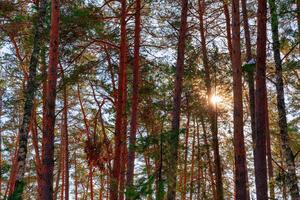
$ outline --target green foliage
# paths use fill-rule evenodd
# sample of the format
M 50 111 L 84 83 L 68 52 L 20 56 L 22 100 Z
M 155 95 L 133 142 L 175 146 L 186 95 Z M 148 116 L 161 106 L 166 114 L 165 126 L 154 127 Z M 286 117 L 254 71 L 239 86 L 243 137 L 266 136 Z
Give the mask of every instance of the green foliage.
M 255 69 L 255 64 L 250 63 L 252 64 L 247 63 L 243 65 L 242 68 L 244 72 L 249 73 L 253 73 Z
M 13 194 L 9 197 L 8 196 L 8 200 L 22 200 L 22 194 L 25 186 L 25 182 L 23 181 L 17 181 L 16 184 Z
M 125 194 L 127 198 L 134 200 L 141 199 L 143 199 L 143 197 L 146 197 L 153 194 L 154 190 L 153 192 L 152 186 L 155 180 L 155 175 L 151 175 L 150 177 L 146 178 L 147 177 L 143 177 L 139 179 L 138 178 L 136 185 L 133 186 L 135 187 L 127 188 L 127 189 Z

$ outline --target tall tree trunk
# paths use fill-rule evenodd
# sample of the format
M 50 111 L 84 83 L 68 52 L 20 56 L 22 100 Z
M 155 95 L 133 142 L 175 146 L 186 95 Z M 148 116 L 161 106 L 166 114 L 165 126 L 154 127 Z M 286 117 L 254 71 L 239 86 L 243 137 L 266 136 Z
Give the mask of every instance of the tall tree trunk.
M 200 197 L 204 195 L 201 194 L 202 188 L 203 188 L 201 183 L 206 181 L 203 179 L 202 162 L 200 146 L 200 137 L 199 124 L 196 118 L 196 126 L 197 142 L 197 200 L 200 200 Z
M 94 187 L 93 182 L 93 167 L 91 163 L 89 165 L 89 181 L 90 195 L 90 200 L 94 200 L 94 189 L 93 185 Z
M 223 200 L 224 198 L 223 185 L 222 174 L 221 161 L 219 153 L 218 133 L 217 120 L 217 113 L 216 109 L 212 103 L 211 102 L 212 96 L 211 79 L 210 74 L 209 63 L 206 46 L 206 41 L 204 23 L 205 2 L 204 0 L 200 0 L 198 1 L 199 5 L 199 13 L 200 27 L 201 47 L 203 58 L 203 64 L 205 72 L 205 82 L 207 90 L 209 109 L 209 119 L 211 126 L 212 137 L 212 141 L 214 156 L 214 169 L 216 181 L 216 199 L 219 200 Z
M 59 56 L 59 24 L 60 8 L 60 4 L 59 0 L 52 0 L 51 17 L 50 45 L 49 56 L 49 64 L 47 78 L 48 78 L 45 111 L 45 115 L 43 119 L 43 123 L 45 126 L 43 130 L 42 149 L 42 156 L 41 179 L 41 183 L 38 196 L 39 200 L 53 200 L 53 179 L 54 157 L 54 138 L 55 116 L 56 87 L 57 83 L 57 72 Z
M 226 23 L 227 40 L 228 49 L 231 60 L 232 58 L 232 50 L 233 52 L 232 47 L 231 29 L 230 16 L 228 6 L 228 2 L 225 0 L 223 0 L 223 7 Z
M 60 198 L 60 200 L 62 200 L 64 199 L 65 177 L 65 167 L 64 169 L 65 163 L 65 151 L 64 153 L 65 145 L 65 140 L 64 135 L 65 137 L 64 128 L 64 116 L 62 116 L 61 121 L 61 143 L 60 147 L 61 155 L 60 160 L 61 176 L 61 182 L 60 195 L 61 193 Z M 59 178 L 58 179 L 59 181 Z
M 63 120 L 64 138 L 65 142 L 64 146 L 64 150 L 65 156 L 64 155 L 65 163 L 64 161 L 65 179 L 65 200 L 69 200 L 69 149 L 68 130 L 68 101 L 67 86 L 64 86 L 63 90 L 64 106 L 63 114 L 64 116 Z
M 139 84 L 139 80 L 140 66 L 139 62 L 140 60 L 139 56 L 140 48 L 140 43 L 141 21 L 141 0 L 136 0 L 135 5 L 136 3 L 135 14 L 135 23 L 134 44 L 134 60 L 133 79 L 132 88 L 133 86 L 132 97 L 132 105 L 131 109 L 132 111 L 131 116 L 131 120 L 130 127 L 131 125 L 129 140 L 128 164 L 127 171 L 127 180 L 126 184 L 127 188 L 132 188 L 133 186 L 134 174 L 135 154 L 136 134 L 138 126 L 137 127 L 138 111 L 138 102 L 139 94 L 138 96 Z M 131 198 L 127 198 L 128 200 Z
M 120 53 L 120 63 L 119 72 L 118 91 L 116 103 L 116 112 L 115 135 L 115 147 L 113 165 L 112 176 L 110 182 L 110 200 L 118 200 L 119 189 L 119 185 L 121 173 L 121 159 L 123 134 L 122 130 L 124 130 L 123 127 L 124 120 L 123 119 L 125 111 L 125 106 L 126 102 L 124 102 L 124 98 L 126 90 L 126 75 L 127 53 L 126 20 L 127 11 L 126 10 L 126 0 L 121 0 L 121 30 Z
M 64 82 L 63 89 L 63 110 L 62 131 L 63 145 L 63 149 L 62 153 L 64 154 L 63 159 L 64 160 L 62 170 L 63 168 L 64 174 L 63 178 L 64 188 L 64 198 L 65 200 L 69 200 L 69 149 L 68 130 L 68 99 L 67 86 Z M 61 70 L 62 79 L 64 79 L 64 70 L 62 67 Z
M 194 182 L 194 164 L 195 158 L 194 160 L 195 148 L 196 132 L 196 124 L 194 121 L 194 129 L 193 134 L 192 147 L 191 162 L 191 169 L 190 184 L 190 200 L 193 200 Z
M 3 102 L 3 98 L 4 90 L 1 86 L 0 91 L 0 200 L 2 196 L 2 114 Z
M 78 174 L 77 170 L 78 172 L 77 165 L 77 154 L 75 151 L 74 162 L 74 183 L 75 187 L 74 185 L 75 189 L 74 188 L 75 192 L 75 200 L 78 200 L 78 177 L 77 172 Z
M 296 0 L 297 2 L 297 18 L 298 32 L 298 41 L 300 41 L 300 0 Z M 300 52 L 300 42 L 299 44 L 299 54 Z
M 187 171 L 188 149 L 189 144 L 188 143 L 189 134 L 190 120 L 189 102 L 188 96 L 186 97 L 187 105 L 187 121 L 186 128 L 185 143 L 184 162 L 183 179 L 183 188 L 182 193 L 181 200 L 185 200 L 186 199 L 186 195 L 187 191 L 186 192 L 187 182 Z
M 275 200 L 275 184 L 273 168 L 272 160 L 271 143 L 270 131 L 269 124 L 269 116 L 267 111 L 266 125 L 267 127 L 266 137 L 267 153 L 267 157 L 268 175 L 269 183 L 270 195 L 270 199 L 274 199 Z M 268 112 L 268 107 L 267 110 Z
M 240 11 L 239 0 L 232 0 L 232 20 L 232 54 L 233 76 L 233 85 L 234 107 L 234 116 L 233 114 L 234 122 L 234 141 L 235 163 L 235 199 L 248 199 L 247 190 L 247 175 L 246 156 L 244 140 L 243 125 L 243 118 L 242 81 L 241 55 L 240 42 Z
M 248 85 L 249 101 L 250 116 L 251 122 L 251 128 L 252 134 L 251 132 L 252 140 L 252 147 L 254 159 L 255 161 L 255 151 L 254 153 L 255 145 L 255 139 L 256 135 L 255 128 L 255 97 L 254 76 L 254 66 L 247 71 L 246 72 L 246 77 Z M 244 32 L 245 36 L 246 52 L 246 62 L 249 63 L 251 62 L 253 58 L 252 56 L 251 39 L 249 25 L 248 21 L 247 0 L 241 0 L 242 11 L 243 23 Z M 247 172 L 247 195 L 249 200 L 250 200 L 249 185 L 249 181 L 248 177 L 249 175 Z
M 44 29 L 43 25 L 45 20 L 46 10 L 46 0 L 41 0 L 39 3 L 38 15 L 38 19 L 34 23 L 34 33 L 33 50 L 31 56 L 29 68 L 29 77 L 26 88 L 25 95 L 25 100 L 23 116 L 22 122 L 19 133 L 19 141 L 17 155 L 17 161 L 13 168 L 16 168 L 16 179 L 14 179 L 12 184 L 13 186 L 11 193 L 11 196 L 8 197 L 8 199 L 21 199 L 25 184 L 24 179 L 27 150 L 29 125 L 31 118 L 32 110 L 33 106 L 33 102 L 37 88 L 36 74 L 39 57 L 39 54 L 42 42 L 41 39 Z
M 127 139 L 127 119 L 126 110 L 124 107 L 123 127 L 122 133 L 122 140 L 121 145 L 122 143 L 121 158 L 121 168 L 119 192 L 119 200 L 124 200 L 125 188 L 126 174 L 128 159 Z M 127 100 L 127 93 L 126 91 L 124 97 L 124 102 L 128 101 Z M 128 84 L 127 77 L 126 76 L 125 87 L 126 88 L 125 90 L 127 91 L 127 82 Z M 125 107 L 125 104 L 124 105 Z
M 253 145 L 253 149 L 254 151 L 256 133 L 255 132 L 255 98 L 254 79 L 254 68 L 252 68 L 248 70 L 250 71 L 245 72 L 247 73 L 247 79 L 249 91 L 250 110 L 251 122 L 251 126 Z M 246 60 L 248 64 L 253 58 L 252 56 L 251 41 L 249 26 L 248 22 L 247 5 L 247 0 L 243 0 L 241 1 L 242 9 L 243 23 L 245 36 L 246 50 Z M 255 154 L 254 152 L 253 150 L 253 154 Z
M 269 0 L 270 9 L 271 15 L 271 24 L 273 44 L 273 48 L 274 56 L 276 71 L 276 86 L 277 98 L 278 120 L 278 126 L 279 124 L 281 142 L 285 163 L 287 167 L 287 183 L 292 200 L 296 200 L 300 199 L 298 183 L 295 166 L 295 158 L 291 149 L 289 145 L 288 129 L 285 104 L 284 89 L 284 85 L 282 76 L 282 62 L 280 56 L 280 46 L 278 28 L 278 21 L 277 8 L 275 0 Z
M 168 185 L 167 194 L 167 200 L 175 200 L 176 196 L 177 167 L 178 155 L 179 134 L 180 124 L 181 101 L 182 85 L 184 66 L 185 43 L 186 39 L 187 29 L 188 4 L 188 0 L 182 0 L 181 3 L 182 8 L 181 13 L 180 26 L 178 42 L 177 56 L 176 67 L 175 90 L 173 102 L 172 123 L 172 129 L 167 142 L 168 142 L 167 146 L 168 150 L 167 155 L 168 155 L 167 160 L 167 187 Z
M 210 147 L 207 138 L 207 133 L 203 117 L 201 115 L 201 119 L 200 117 L 203 133 L 204 142 L 205 148 L 205 153 L 207 158 L 208 166 L 208 171 L 210 179 L 212 192 L 214 200 L 217 199 L 215 184 L 213 170 L 211 159 L 210 152 Z
M 257 161 L 255 164 L 255 174 L 256 190 L 256 194 L 257 200 L 264 200 L 268 199 L 267 169 L 266 160 L 266 126 L 267 102 L 266 79 L 266 42 L 267 36 L 266 32 L 267 12 L 267 5 L 266 0 L 258 0 L 257 33 L 257 52 L 256 75 L 255 110 L 256 128 L 256 145 L 255 154 Z

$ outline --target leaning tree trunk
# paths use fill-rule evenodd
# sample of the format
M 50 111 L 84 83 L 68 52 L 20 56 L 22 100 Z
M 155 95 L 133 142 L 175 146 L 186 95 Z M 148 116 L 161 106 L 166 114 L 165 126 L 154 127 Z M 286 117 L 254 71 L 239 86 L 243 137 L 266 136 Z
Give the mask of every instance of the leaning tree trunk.
M 134 171 L 135 157 L 135 151 L 136 135 L 137 129 L 138 107 L 138 102 L 139 94 L 138 96 L 139 84 L 139 78 L 140 80 L 139 73 L 140 66 L 139 62 L 140 58 L 139 59 L 140 43 L 141 21 L 141 0 L 136 0 L 135 16 L 135 20 L 134 47 L 134 63 L 133 76 L 132 107 L 131 121 L 130 125 L 131 127 L 129 141 L 128 163 L 127 170 L 127 177 L 126 184 L 127 188 L 132 188 L 133 186 Z M 130 196 L 129 198 L 126 199 L 130 199 Z
M 52 0 L 51 17 L 50 45 L 49 56 L 49 64 L 47 76 L 48 81 L 47 86 L 46 97 L 45 114 L 43 118 L 43 122 L 44 126 L 42 132 L 43 130 L 42 147 L 42 162 L 40 178 L 41 178 L 41 182 L 40 187 L 38 191 L 38 200 L 53 200 L 53 179 L 54 157 L 54 138 L 55 116 L 56 87 L 57 83 L 57 71 L 59 56 L 59 24 L 60 8 L 60 4 L 59 0 Z
M 11 188 L 11 194 L 7 199 L 21 199 L 23 192 L 25 184 L 24 178 L 27 149 L 29 125 L 31 118 L 32 110 L 33 106 L 33 102 L 37 88 L 36 74 L 42 40 L 41 37 L 44 31 L 44 24 L 46 12 L 46 4 L 47 0 L 41 0 L 39 3 L 38 18 L 34 24 L 35 34 L 34 32 L 33 50 L 31 56 L 29 68 L 29 77 L 24 95 L 25 95 L 25 102 L 23 116 L 23 120 L 20 128 L 19 135 L 19 141 L 17 155 L 17 160 L 16 165 L 12 168 L 16 168 L 16 178 L 12 184 L 13 188 Z
M 110 180 L 110 190 L 109 188 L 110 196 L 110 200 L 118 200 L 119 189 L 119 185 L 121 174 L 121 162 L 122 146 L 123 134 L 122 130 L 124 130 L 123 126 L 124 120 L 125 106 L 126 102 L 125 102 L 126 82 L 126 73 L 127 51 L 127 44 L 126 39 L 127 41 L 126 32 L 126 17 L 127 13 L 126 8 L 126 0 L 121 0 L 121 30 L 120 53 L 120 64 L 119 71 L 118 92 L 116 102 L 116 111 L 115 134 L 115 149 L 114 154 L 113 165 L 112 176 Z
M 241 60 L 240 37 L 240 17 L 239 0 L 232 0 L 232 19 L 233 17 L 232 26 L 232 54 L 233 76 L 233 85 L 234 107 L 234 116 L 233 114 L 234 122 L 234 141 L 235 163 L 235 199 L 248 199 L 247 186 L 247 175 L 246 156 L 244 140 L 243 125 L 243 111 L 242 88 L 242 73 Z
M 266 160 L 266 129 L 267 101 L 266 78 L 266 43 L 267 35 L 266 31 L 267 15 L 267 5 L 266 0 L 258 0 L 258 11 L 257 22 L 258 20 L 257 29 L 257 52 L 256 75 L 256 89 L 255 108 L 256 130 L 255 154 L 257 161 L 255 164 L 255 174 L 256 190 L 256 194 L 257 200 L 264 200 L 268 199 L 267 169 Z
M 291 149 L 289 145 L 288 129 L 285 104 L 284 91 L 284 85 L 282 76 L 282 62 L 280 56 L 280 47 L 278 25 L 278 21 L 277 8 L 275 0 L 269 0 L 270 9 L 271 15 L 271 24 L 273 44 L 273 49 L 276 71 L 276 83 L 277 101 L 278 117 L 278 121 L 280 132 L 281 144 L 283 152 L 285 163 L 287 167 L 287 184 L 292 200 L 300 200 L 299 190 L 296 172 L 295 165 L 295 158 Z
M 167 187 L 168 185 L 167 194 L 167 200 L 175 200 L 176 194 L 177 169 L 178 150 L 179 140 L 180 119 L 181 105 L 182 82 L 183 78 L 184 64 L 185 44 L 187 29 L 188 2 L 188 0 L 182 0 L 181 3 L 182 8 L 181 13 L 181 17 L 179 34 L 178 43 L 177 56 L 176 71 L 175 86 L 175 90 L 173 102 L 172 123 L 172 129 L 169 135 L 168 140 L 167 149 L 168 147 L 167 156 L 167 168 L 166 172 L 167 178 Z

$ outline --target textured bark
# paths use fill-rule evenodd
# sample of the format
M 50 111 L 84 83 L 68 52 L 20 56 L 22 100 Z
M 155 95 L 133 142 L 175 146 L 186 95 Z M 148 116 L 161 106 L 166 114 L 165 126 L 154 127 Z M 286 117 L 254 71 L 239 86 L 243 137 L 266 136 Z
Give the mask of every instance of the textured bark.
M 48 81 L 47 86 L 45 113 L 43 120 L 44 127 L 43 131 L 42 146 L 42 156 L 41 179 L 41 183 L 40 187 L 38 191 L 38 200 L 53 200 L 53 179 L 54 157 L 54 137 L 55 115 L 56 87 L 57 83 L 57 71 L 59 55 L 59 24 L 60 8 L 60 4 L 59 0 L 52 0 L 51 17 L 50 45 L 49 56 L 49 64 L 47 76 Z
M 31 56 L 29 67 L 29 76 L 27 84 L 25 91 L 25 99 L 22 122 L 19 133 L 19 139 L 17 155 L 17 161 L 13 168 L 15 168 L 16 174 L 16 178 L 12 180 L 13 187 L 11 188 L 10 195 L 7 199 L 21 199 L 25 184 L 24 178 L 26 161 L 28 139 L 29 125 L 31 118 L 32 110 L 33 106 L 33 102 L 37 88 L 36 74 L 39 57 L 40 48 L 42 43 L 41 39 L 44 29 L 43 25 L 45 20 L 46 10 L 46 0 L 41 0 L 39 5 L 38 14 L 38 18 L 34 25 L 34 33 L 33 50 Z
M 211 127 L 212 137 L 212 142 L 214 157 L 214 168 L 216 183 L 216 199 L 219 200 L 223 200 L 224 198 L 223 185 L 222 174 L 221 161 L 219 153 L 218 133 L 217 120 L 217 111 L 215 106 L 211 103 L 212 93 L 210 71 L 209 67 L 209 63 L 206 46 L 206 39 L 205 35 L 204 22 L 205 2 L 204 0 L 200 0 L 198 1 L 199 5 L 199 13 L 200 27 L 201 47 L 203 59 L 203 64 L 205 72 L 205 82 L 207 90 L 209 109 L 209 119 Z M 231 41 L 230 44 L 231 46 Z
M 37 110 L 36 112 L 37 103 L 35 99 L 34 103 L 34 107 L 32 111 L 32 116 L 30 128 L 32 136 L 32 143 L 34 147 L 35 155 L 36 173 L 38 174 L 40 173 L 41 165 L 41 161 L 39 149 L 38 140 L 38 129 L 37 114 Z M 37 176 L 37 183 L 39 186 L 41 181 L 39 176 Z
M 172 123 L 172 127 L 171 132 L 169 135 L 167 147 L 168 148 L 167 157 L 167 173 L 166 171 L 167 179 L 167 200 L 175 200 L 176 196 L 177 167 L 178 159 L 178 152 L 180 124 L 181 101 L 182 85 L 184 65 L 185 44 L 187 31 L 187 26 L 188 4 L 188 0 L 182 0 L 181 3 L 182 8 L 181 9 L 181 13 L 180 26 L 177 51 L 176 72 L 175 85 L 175 89 L 173 102 Z
M 242 91 L 243 93 L 242 84 L 242 75 L 241 60 L 240 37 L 240 11 L 239 0 L 233 0 L 232 3 L 232 54 L 233 76 L 233 86 L 234 108 L 234 113 L 233 117 L 234 123 L 234 143 L 235 165 L 235 199 L 248 199 L 247 190 L 247 175 L 246 156 L 244 140 L 243 125 L 243 102 Z
M 65 156 L 64 157 L 65 161 L 64 162 L 65 180 L 65 200 L 69 200 L 69 149 L 68 130 L 68 101 L 67 86 L 64 86 L 63 91 L 64 106 L 63 113 L 64 117 L 63 117 L 64 141 L 65 139 L 64 146 L 64 152 Z
M 94 200 L 94 194 L 93 179 L 93 168 L 91 164 L 89 166 L 89 182 L 90 196 L 90 200 Z
M 126 90 L 126 85 L 125 87 L 126 79 L 126 71 L 127 55 L 126 21 L 126 0 L 121 0 L 121 30 L 120 53 L 120 64 L 118 76 L 119 76 L 118 87 L 118 92 L 116 102 L 116 112 L 115 135 L 115 149 L 114 154 L 113 165 L 112 176 L 110 180 L 110 200 L 118 200 L 119 188 L 120 179 L 121 173 L 121 164 L 122 144 L 122 140 L 124 133 L 122 132 L 123 128 L 125 108 L 126 102 L 124 102 L 124 98 Z
M 280 136 L 282 149 L 285 163 L 287 167 L 287 184 L 292 200 L 296 200 L 300 199 L 298 183 L 295 166 L 295 158 L 291 149 L 289 145 L 288 130 L 285 102 L 284 91 L 284 87 L 282 71 L 282 63 L 280 55 L 280 46 L 278 26 L 278 19 L 277 8 L 275 0 L 269 0 L 270 9 L 271 15 L 271 24 L 273 44 L 273 49 L 276 71 L 276 85 L 277 99 L 278 119 L 278 123 L 280 131 Z
M 135 154 L 136 134 L 138 126 L 137 127 L 138 111 L 138 102 L 139 94 L 138 96 L 139 84 L 139 80 L 140 66 L 139 62 L 140 60 L 139 55 L 140 47 L 140 43 L 141 21 L 141 0 L 136 0 L 135 5 L 136 6 L 135 11 L 135 23 L 134 44 L 134 60 L 133 79 L 132 88 L 133 86 L 132 97 L 132 104 L 131 111 L 132 109 L 131 117 L 130 130 L 129 143 L 128 162 L 127 177 L 126 184 L 127 188 L 131 188 L 133 186 L 134 174 Z M 131 198 L 127 198 L 128 200 Z
M 257 29 L 257 52 L 256 75 L 256 82 L 255 103 L 256 107 L 255 108 L 256 130 L 256 139 L 255 154 L 257 161 L 255 164 L 255 172 L 256 194 L 257 200 L 264 200 L 268 199 L 267 169 L 266 160 L 266 126 L 267 102 L 266 79 L 266 42 L 267 36 L 266 32 L 267 12 L 267 5 L 266 0 L 259 0 L 258 3 L 258 11 L 257 22 L 258 20 Z
M 125 188 L 125 182 L 126 174 L 128 159 L 127 139 L 127 122 L 126 107 L 125 109 L 126 104 L 124 104 L 124 110 L 123 119 L 122 132 L 121 145 L 122 143 L 121 152 L 121 168 L 119 192 L 119 200 L 124 200 Z M 128 81 L 126 76 L 125 85 L 124 102 L 127 102 L 127 85 Z

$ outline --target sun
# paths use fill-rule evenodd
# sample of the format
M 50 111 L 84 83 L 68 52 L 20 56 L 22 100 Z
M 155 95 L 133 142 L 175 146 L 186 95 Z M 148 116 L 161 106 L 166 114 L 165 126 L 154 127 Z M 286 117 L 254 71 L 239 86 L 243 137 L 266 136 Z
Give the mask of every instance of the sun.
M 222 100 L 222 98 L 221 97 L 217 95 L 213 95 L 211 98 L 211 102 L 214 104 L 217 104 L 221 102 Z

